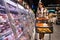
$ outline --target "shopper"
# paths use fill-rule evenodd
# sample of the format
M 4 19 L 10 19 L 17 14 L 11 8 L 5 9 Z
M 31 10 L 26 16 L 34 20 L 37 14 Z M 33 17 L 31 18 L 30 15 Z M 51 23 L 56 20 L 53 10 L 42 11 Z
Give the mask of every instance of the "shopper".
M 41 1 L 38 5 L 38 7 L 36 15 L 39 17 L 46 17 L 48 15 L 47 10 L 44 6 L 44 5 Z
M 41 1 L 38 5 L 37 14 L 36 12 L 36 17 L 40 17 L 38 18 L 42 17 L 46 17 L 47 18 L 46 16 L 48 15 L 47 10 L 44 6 L 44 5 Z M 46 34 L 43 33 L 39 34 L 40 33 L 36 33 L 36 38 L 38 34 L 39 35 L 39 37 L 35 39 L 41 38 L 40 39 L 44 40 L 44 35 Z

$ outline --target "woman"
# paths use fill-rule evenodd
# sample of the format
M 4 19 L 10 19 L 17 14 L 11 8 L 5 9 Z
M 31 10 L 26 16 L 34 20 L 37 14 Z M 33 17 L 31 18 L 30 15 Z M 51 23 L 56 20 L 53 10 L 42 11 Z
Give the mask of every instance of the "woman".
M 47 9 L 45 8 L 43 3 L 39 3 L 38 5 L 37 14 L 36 12 L 36 17 L 39 17 L 37 18 L 41 17 L 45 17 L 49 14 L 47 14 Z M 39 38 L 44 40 L 44 33 L 38 34 L 40 33 L 36 34 L 38 35 L 39 34 Z
M 39 3 L 38 5 L 37 14 L 38 17 L 45 17 L 49 14 L 47 14 L 47 9 L 45 8 L 43 3 Z

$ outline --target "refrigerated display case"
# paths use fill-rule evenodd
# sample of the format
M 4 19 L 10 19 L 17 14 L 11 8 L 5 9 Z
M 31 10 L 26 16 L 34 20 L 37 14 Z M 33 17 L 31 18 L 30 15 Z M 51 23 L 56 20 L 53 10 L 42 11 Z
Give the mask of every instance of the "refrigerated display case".
M 0 13 L 0 39 L 3 40 L 15 40 L 14 37 L 14 35 L 11 28 L 10 27 L 10 23 L 8 19 L 8 17 L 5 11 L 5 8 L 2 8 L 1 6 L 0 10 L 1 8 Z M 4 6 L 3 5 L 3 7 L 4 7 Z
M 1 27 L 0 30 L 1 28 L 0 33 L 0 39 L 3 40 L 33 40 L 32 37 L 34 31 L 35 23 L 34 25 L 35 20 L 33 19 L 35 19 L 34 14 L 28 11 L 26 11 L 26 9 L 24 7 L 17 3 L 15 3 L 9 0 L 3 0 L 3 2 L 4 6 L 2 7 L 0 7 L 0 18 L 1 22 L 0 20 L 1 25 L 0 26 Z M 2 5 L 1 4 L 1 6 L 2 6 Z M 2 9 L 1 10 L 1 8 L 2 8 Z M 5 18 L 5 16 L 6 16 L 6 17 Z M 5 27 L 5 25 L 6 25 L 6 26 Z M 2 33 L 1 34 L 1 32 L 2 32 Z M 4 32 L 5 32 L 5 33 L 4 34 Z

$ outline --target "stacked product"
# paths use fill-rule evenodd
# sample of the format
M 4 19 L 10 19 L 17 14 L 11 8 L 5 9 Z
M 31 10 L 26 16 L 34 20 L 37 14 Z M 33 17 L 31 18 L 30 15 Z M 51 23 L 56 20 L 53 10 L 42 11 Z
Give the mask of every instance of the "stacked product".
M 15 40 L 14 35 L 11 28 L 10 29 L 10 25 L 7 14 L 2 10 L 0 12 L 0 40 Z

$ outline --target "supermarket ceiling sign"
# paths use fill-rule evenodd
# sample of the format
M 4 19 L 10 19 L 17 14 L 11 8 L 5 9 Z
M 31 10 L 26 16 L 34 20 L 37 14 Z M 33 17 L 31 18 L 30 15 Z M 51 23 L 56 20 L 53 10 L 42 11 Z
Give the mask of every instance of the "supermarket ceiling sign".
M 36 32 L 39 33 L 49 34 L 53 33 L 53 27 L 36 27 Z

